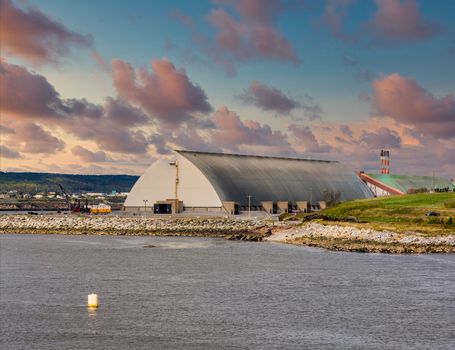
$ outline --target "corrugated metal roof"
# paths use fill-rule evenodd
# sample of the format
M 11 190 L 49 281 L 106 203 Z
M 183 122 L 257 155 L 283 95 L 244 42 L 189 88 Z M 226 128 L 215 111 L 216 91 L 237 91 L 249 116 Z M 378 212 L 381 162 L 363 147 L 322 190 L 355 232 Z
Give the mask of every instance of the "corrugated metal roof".
M 434 187 L 439 189 L 448 188 L 455 188 L 448 180 L 441 178 L 429 176 L 413 176 L 390 174 L 366 174 L 369 176 L 376 179 L 381 182 L 387 185 L 406 193 L 409 189 L 417 189 L 424 188 L 431 189 Z
M 335 192 L 340 191 L 342 200 L 347 200 L 373 197 L 372 193 L 354 172 L 348 170 L 338 162 L 331 161 L 273 157 L 213 153 L 203 152 L 184 151 L 178 150 L 177 152 L 193 163 L 208 179 L 222 201 L 238 201 L 242 205 L 248 205 L 248 195 L 251 195 L 251 205 L 260 205 L 260 201 L 276 201 L 280 200 L 289 201 L 311 200 L 315 203 L 323 199 L 323 191 Z

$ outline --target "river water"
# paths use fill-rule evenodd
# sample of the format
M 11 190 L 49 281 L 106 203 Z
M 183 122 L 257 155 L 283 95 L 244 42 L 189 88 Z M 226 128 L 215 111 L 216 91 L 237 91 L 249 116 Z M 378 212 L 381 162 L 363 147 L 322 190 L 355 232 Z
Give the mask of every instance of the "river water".
M 333 252 L 317 249 L 273 243 L 239 242 L 201 238 L 11 235 L 0 235 L 1 309 L 0 330 L 1 349 L 8 349 L 455 349 L 455 255 L 391 255 Z M 86 309 L 87 295 L 92 292 L 99 294 L 100 306 L 95 312 Z

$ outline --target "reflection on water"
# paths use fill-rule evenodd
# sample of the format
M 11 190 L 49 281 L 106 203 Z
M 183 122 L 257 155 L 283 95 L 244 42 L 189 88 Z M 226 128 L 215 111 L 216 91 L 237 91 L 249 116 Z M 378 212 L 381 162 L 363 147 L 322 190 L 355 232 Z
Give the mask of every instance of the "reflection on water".
M 88 316 L 91 317 L 95 317 L 97 313 L 97 308 L 89 307 L 87 307 L 88 312 Z
M 1 293 L 0 344 L 2 349 L 285 349 L 454 349 L 455 281 L 455 255 L 390 255 L 345 253 L 270 243 L 235 242 L 215 239 L 156 237 L 34 236 L 0 235 L 0 261 Z M 98 309 L 87 309 L 87 294 L 98 293 L 100 305 Z

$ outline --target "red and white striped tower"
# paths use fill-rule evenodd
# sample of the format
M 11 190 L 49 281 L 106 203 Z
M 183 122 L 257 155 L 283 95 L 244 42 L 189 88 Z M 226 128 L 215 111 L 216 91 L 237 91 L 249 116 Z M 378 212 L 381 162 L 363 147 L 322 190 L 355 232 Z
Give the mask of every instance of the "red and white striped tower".
M 390 173 L 389 168 L 390 161 L 389 154 L 389 150 L 381 150 L 380 153 L 381 169 L 380 167 L 381 174 L 388 174 Z
M 389 168 L 390 162 L 389 154 L 389 150 L 386 150 L 384 155 L 385 167 L 385 174 L 389 174 L 390 172 Z

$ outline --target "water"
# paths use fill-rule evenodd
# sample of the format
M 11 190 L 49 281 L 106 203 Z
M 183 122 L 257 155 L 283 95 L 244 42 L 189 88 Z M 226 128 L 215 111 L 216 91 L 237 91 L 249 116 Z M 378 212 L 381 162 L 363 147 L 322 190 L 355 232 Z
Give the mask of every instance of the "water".
M 1 349 L 417 349 L 454 349 L 455 342 L 455 255 L 419 255 L 407 256 L 334 252 L 282 244 L 239 242 L 199 238 L 0 235 L 1 309 Z M 86 309 L 87 296 L 93 291 L 99 295 L 100 307 L 96 312 Z M 155 248 L 143 248 L 152 243 Z

